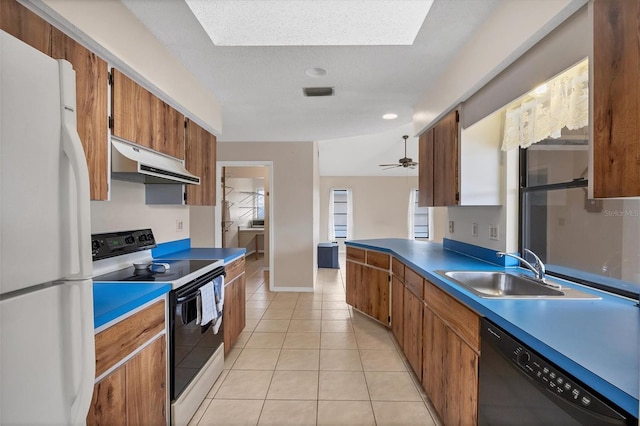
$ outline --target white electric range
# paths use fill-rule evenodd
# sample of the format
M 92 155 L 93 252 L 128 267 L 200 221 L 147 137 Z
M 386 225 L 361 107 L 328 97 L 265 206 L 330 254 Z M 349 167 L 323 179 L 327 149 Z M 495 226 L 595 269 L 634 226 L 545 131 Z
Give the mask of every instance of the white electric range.
M 200 295 L 200 288 L 214 280 L 221 280 L 224 289 L 224 261 L 219 259 L 203 260 L 170 259 L 170 255 L 157 259 L 153 259 L 151 249 L 157 246 L 151 229 L 135 230 L 91 235 L 95 275 L 93 279 L 95 283 L 120 283 L 124 285 L 128 283 L 159 282 L 171 284 L 167 314 L 167 324 L 169 364 L 169 396 L 171 403 L 171 416 L 172 424 L 187 424 L 222 371 L 224 360 L 224 309 L 222 325 L 215 334 L 210 324 L 196 325 L 197 311 L 197 302 Z

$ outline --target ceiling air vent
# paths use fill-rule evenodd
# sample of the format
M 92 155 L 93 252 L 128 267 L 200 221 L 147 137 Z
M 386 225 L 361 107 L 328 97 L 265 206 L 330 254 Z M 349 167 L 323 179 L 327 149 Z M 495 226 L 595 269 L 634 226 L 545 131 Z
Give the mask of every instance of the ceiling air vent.
M 333 96 L 334 94 L 334 88 L 332 87 L 306 87 L 308 88 L 303 88 L 303 90 L 304 96 L 309 97 L 314 97 Z

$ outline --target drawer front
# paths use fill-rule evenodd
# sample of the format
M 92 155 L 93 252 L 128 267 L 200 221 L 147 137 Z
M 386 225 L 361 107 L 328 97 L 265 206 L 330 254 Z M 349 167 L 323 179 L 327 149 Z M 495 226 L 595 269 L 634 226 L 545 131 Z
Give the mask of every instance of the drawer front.
M 392 261 L 392 271 L 394 276 L 398 277 L 401 281 L 405 281 L 405 265 L 401 262 L 395 258 L 393 258 Z
M 127 318 L 99 333 L 95 337 L 96 359 L 96 378 L 109 369 L 146 342 L 165 329 L 165 301 L 161 300 L 145 309 Z
M 415 295 L 420 299 L 423 300 L 423 295 L 424 279 L 418 274 L 408 267 L 405 267 L 405 284 L 408 289 Z
M 449 295 L 428 281 L 425 280 L 424 290 L 425 302 L 439 317 L 449 325 L 454 332 L 469 344 L 472 349 L 479 351 L 480 337 L 480 319 L 478 315 Z
M 369 265 L 388 270 L 390 267 L 390 255 L 373 251 L 367 251 L 366 263 Z
M 245 259 L 243 255 L 242 257 L 225 266 L 226 277 L 225 278 L 225 283 L 228 283 L 232 281 L 240 275 L 245 271 Z
M 351 247 L 347 247 L 347 256 L 346 256 L 348 260 L 352 260 L 358 262 L 365 263 L 365 250 Z

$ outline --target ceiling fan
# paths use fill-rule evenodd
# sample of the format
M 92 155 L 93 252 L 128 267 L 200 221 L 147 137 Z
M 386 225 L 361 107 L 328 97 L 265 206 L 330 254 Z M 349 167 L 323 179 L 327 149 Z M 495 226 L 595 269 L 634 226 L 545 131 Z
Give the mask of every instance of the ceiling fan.
M 407 157 L 407 150 L 406 146 L 407 140 L 409 136 L 405 135 L 401 137 L 403 137 L 405 146 L 404 157 L 399 159 L 398 163 L 392 164 L 380 164 L 379 167 L 385 167 L 383 170 L 399 167 L 409 168 L 414 169 L 419 164 L 411 159 Z

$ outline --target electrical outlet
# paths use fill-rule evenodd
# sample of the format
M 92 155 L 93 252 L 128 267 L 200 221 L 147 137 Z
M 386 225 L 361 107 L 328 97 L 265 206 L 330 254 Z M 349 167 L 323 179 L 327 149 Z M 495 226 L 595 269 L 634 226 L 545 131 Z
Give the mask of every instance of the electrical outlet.
M 183 226 L 183 221 L 181 220 L 176 220 L 176 232 L 182 232 L 184 227 Z
M 490 239 L 493 240 L 499 240 L 498 226 L 496 225 L 491 224 L 490 227 Z
M 454 221 L 450 220 L 449 223 L 449 233 L 452 234 L 454 233 Z
M 471 232 L 473 237 L 478 237 L 478 224 L 476 223 L 472 223 L 472 228 Z

